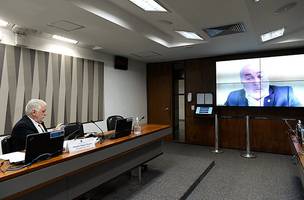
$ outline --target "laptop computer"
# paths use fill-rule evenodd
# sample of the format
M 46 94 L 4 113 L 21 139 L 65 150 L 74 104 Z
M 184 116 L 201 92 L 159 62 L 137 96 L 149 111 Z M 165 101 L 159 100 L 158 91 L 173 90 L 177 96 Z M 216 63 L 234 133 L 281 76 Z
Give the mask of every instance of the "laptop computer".
M 76 123 L 71 123 L 66 125 L 64 128 L 64 132 L 65 140 L 69 140 L 83 137 L 84 135 L 83 125 L 79 122 L 74 122 Z
M 132 130 L 132 118 L 123 118 L 125 119 L 120 119 L 116 121 L 115 129 L 115 133 L 113 134 L 111 138 L 115 138 L 114 139 L 130 135 Z
M 37 134 L 31 134 L 27 135 L 25 150 L 25 157 L 24 164 L 33 163 L 39 160 L 42 160 L 47 159 L 53 156 L 61 154 L 63 150 L 64 134 L 64 130 L 58 130 L 60 131 L 55 131 Z

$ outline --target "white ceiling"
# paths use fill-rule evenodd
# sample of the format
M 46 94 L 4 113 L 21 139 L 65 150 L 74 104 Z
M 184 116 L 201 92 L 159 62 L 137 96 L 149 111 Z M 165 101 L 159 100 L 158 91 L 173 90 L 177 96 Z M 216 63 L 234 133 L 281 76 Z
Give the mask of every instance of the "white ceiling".
M 34 29 L 44 33 L 61 35 L 81 41 L 79 45 L 87 47 L 97 45 L 103 47 L 102 52 L 125 56 L 146 62 L 154 62 L 178 60 L 191 58 L 215 56 L 228 54 L 258 51 L 269 49 L 279 49 L 304 46 L 304 0 L 261 0 L 257 2 L 251 0 L 157 0 L 171 12 L 165 13 L 149 13 L 145 12 L 127 0 L 0 0 L 0 17 L 19 26 Z M 243 22 L 247 32 L 210 38 L 202 29 L 230 24 Z M 84 28 L 68 32 L 47 25 L 61 20 L 65 20 L 85 27 Z M 260 39 L 260 34 L 281 28 L 285 27 L 286 34 L 280 38 L 264 43 Z M 205 38 L 205 41 L 195 40 L 188 40 L 177 34 L 175 30 L 182 30 L 193 31 Z M 166 42 L 166 47 L 148 38 L 154 37 Z M 105 19 L 109 16 L 116 19 L 122 27 Z M 290 3 L 295 6 L 290 9 L 284 9 L 280 7 Z M 195 43 L 187 46 L 179 46 L 183 43 Z

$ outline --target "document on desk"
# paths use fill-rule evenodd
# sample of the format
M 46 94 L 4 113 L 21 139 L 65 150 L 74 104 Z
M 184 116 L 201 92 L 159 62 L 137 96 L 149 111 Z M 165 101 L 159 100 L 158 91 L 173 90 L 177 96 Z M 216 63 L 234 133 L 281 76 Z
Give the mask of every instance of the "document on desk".
M 10 163 L 14 163 L 23 162 L 25 159 L 25 152 L 13 152 L 11 153 L 0 155 L 0 159 L 7 160 L 9 160 Z

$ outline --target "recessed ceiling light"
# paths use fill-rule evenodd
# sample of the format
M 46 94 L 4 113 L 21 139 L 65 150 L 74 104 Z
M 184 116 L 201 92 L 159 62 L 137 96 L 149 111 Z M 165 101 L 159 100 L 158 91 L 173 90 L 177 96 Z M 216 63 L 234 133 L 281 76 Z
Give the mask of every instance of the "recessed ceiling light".
M 175 31 L 178 33 L 188 39 L 205 40 L 204 39 L 195 33 L 194 32 L 182 31 Z
M 128 0 L 135 4 L 139 7 L 146 11 L 150 11 L 165 12 L 169 12 L 166 9 L 154 0 Z
M 4 20 L 0 19 L 0 26 L 2 27 L 6 27 L 8 24 L 8 22 Z
M 264 42 L 280 37 L 283 36 L 285 29 L 286 28 L 282 28 L 280 29 L 266 33 L 261 35 L 261 39 L 263 43 Z
M 68 38 L 57 35 L 55 35 L 51 36 L 55 39 L 62 41 L 67 42 L 74 44 L 77 44 L 78 42 L 78 41 Z

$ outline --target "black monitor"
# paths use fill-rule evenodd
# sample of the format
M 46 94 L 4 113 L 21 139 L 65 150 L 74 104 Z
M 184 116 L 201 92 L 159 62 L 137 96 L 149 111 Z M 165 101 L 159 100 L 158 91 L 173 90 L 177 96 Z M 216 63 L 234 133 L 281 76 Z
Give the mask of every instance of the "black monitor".
M 25 155 L 25 159 L 24 164 L 33 163 L 39 160 L 42 160 L 50 158 L 49 157 L 57 155 L 62 153 L 63 149 L 64 135 L 64 131 L 62 130 L 58 130 L 60 131 L 54 131 L 45 133 L 35 134 L 31 134 L 27 135 L 26 142 Z
M 132 130 L 132 118 L 123 118 L 125 119 L 120 119 L 116 121 L 115 130 L 115 132 L 113 136 L 111 137 L 114 138 L 118 138 L 130 135 Z
M 79 122 L 74 122 L 76 123 L 71 123 L 66 125 L 64 128 L 64 132 L 65 140 L 69 140 L 77 138 L 82 137 L 84 136 L 83 125 Z

